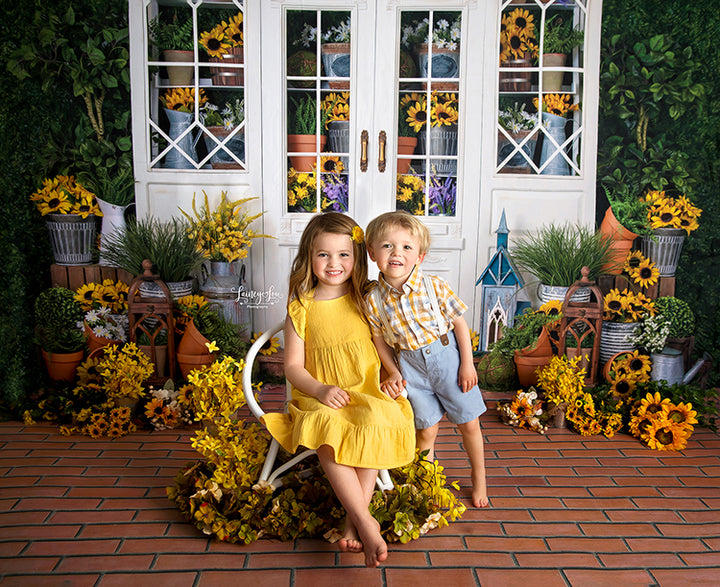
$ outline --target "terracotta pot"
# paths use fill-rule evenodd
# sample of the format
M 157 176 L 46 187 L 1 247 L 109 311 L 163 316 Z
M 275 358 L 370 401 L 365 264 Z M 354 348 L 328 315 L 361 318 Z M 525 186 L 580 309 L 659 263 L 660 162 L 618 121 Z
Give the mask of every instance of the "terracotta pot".
M 288 153 L 299 152 L 313 153 L 310 155 L 291 155 L 289 156 L 292 167 L 297 171 L 302 172 L 311 173 L 316 165 L 316 135 L 295 135 L 289 134 L 287 139 L 288 141 Z M 327 139 L 325 135 L 319 136 L 319 142 L 320 152 L 324 149 Z
M 208 349 L 206 344 L 212 342 L 199 332 L 192 319 L 188 324 L 178 346 L 177 351 L 178 354 L 193 355 L 199 355 L 208 354 Z
M 613 362 L 618 359 L 627 354 L 631 354 L 631 351 L 622 351 L 615 354 L 606 361 L 603 366 L 603 376 L 606 382 L 610 383 L 611 379 L 610 375 Z
M 634 241 L 639 235 L 629 230 L 619 223 L 613 212 L 609 206 L 599 228 L 599 232 L 612 238 L 613 240 L 611 247 L 611 261 L 600 269 L 603 273 L 616 275 L 621 273 L 623 265 L 628 253 L 632 248 Z
M 91 328 L 84 322 L 84 331 L 87 336 L 87 342 L 88 352 L 92 353 L 94 351 L 105 347 L 111 344 L 117 345 L 122 341 L 113 340 L 108 338 L 102 337 L 95 335 Z
M 71 353 L 52 353 L 42 350 L 42 355 L 45 362 L 49 377 L 53 380 L 58 381 L 74 381 L 76 377 L 76 372 L 77 368 L 83 360 L 84 354 L 83 350 Z
M 515 352 L 526 357 L 543 357 L 553 355 L 551 341 L 547 328 L 543 327 L 537 341 L 536 345 L 533 347 L 527 347 Z
M 552 354 L 544 356 L 526 356 L 521 354 L 521 351 L 515 351 L 514 358 L 516 368 L 519 382 L 521 386 L 526 388 L 532 386 L 537 385 L 538 381 L 537 370 L 544 367 L 551 361 Z
M 269 375 L 276 376 L 284 376 L 284 353 L 280 351 L 272 355 L 260 355 L 256 358 L 262 369 L 266 371 Z
M 406 155 L 410 155 L 414 154 L 417 143 L 417 137 L 397 137 L 398 144 L 397 149 L 399 154 Z M 412 159 L 403 159 L 397 158 L 397 173 L 402 175 L 408 173 Z
M 178 352 L 176 356 L 177 358 L 177 362 L 180 368 L 183 377 L 186 378 L 191 371 L 210 365 L 215 361 L 217 354 L 215 353 L 207 353 L 200 355 L 185 354 Z

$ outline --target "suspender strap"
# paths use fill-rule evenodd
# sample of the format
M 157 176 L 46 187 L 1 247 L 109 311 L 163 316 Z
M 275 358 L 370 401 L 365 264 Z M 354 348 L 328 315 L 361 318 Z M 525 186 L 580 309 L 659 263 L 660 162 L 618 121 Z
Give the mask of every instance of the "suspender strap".
M 446 322 L 440 311 L 436 293 L 432 281 L 428 275 L 423 274 L 423 278 L 431 306 L 439 329 L 441 342 L 445 347 L 450 343 L 447 335 L 447 327 Z
M 383 326 L 383 330 L 385 337 L 394 348 L 397 354 L 400 352 L 400 346 L 390 326 L 386 308 L 380 294 L 379 287 L 376 286 L 373 290 L 372 293 L 375 303 L 378 309 L 378 314 Z

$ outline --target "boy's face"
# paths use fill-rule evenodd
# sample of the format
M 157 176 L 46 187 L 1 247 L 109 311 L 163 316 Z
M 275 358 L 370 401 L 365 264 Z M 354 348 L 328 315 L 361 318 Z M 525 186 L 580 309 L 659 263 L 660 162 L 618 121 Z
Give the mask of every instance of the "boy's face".
M 405 283 L 415 266 L 423 261 L 425 254 L 420 252 L 420 245 L 419 238 L 411 234 L 406 228 L 394 227 L 389 230 L 378 240 L 368 247 L 369 256 L 376 264 L 389 284 L 398 289 Z

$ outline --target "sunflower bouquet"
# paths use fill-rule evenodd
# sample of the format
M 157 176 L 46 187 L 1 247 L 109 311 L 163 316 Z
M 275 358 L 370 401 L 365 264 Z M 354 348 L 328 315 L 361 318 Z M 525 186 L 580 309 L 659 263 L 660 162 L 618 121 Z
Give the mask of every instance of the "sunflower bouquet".
M 215 26 L 209 31 L 203 32 L 200 36 L 199 43 L 210 57 L 219 58 L 231 52 L 233 48 L 244 46 L 243 19 L 243 13 L 239 12 L 230 18 L 227 22 L 223 21 Z
M 426 95 L 418 93 L 407 94 L 401 100 L 401 107 L 405 109 L 406 116 L 405 120 L 416 134 L 420 132 L 427 123 L 429 114 L 431 127 L 451 126 L 458 123 L 458 104 L 457 93 L 444 93 L 433 91 L 431 95 L 430 108 L 428 113 Z
M 631 411 L 629 426 L 631 434 L 640 440 L 650 448 L 661 451 L 682 450 L 687 447 L 687 442 L 694 430 L 694 424 L 698 423 L 697 414 L 691 403 L 674 403 L 668 398 L 663 398 L 659 391 L 652 393 L 647 393 L 645 397 L 636 402 Z
M 538 46 L 536 40 L 536 33 L 534 17 L 527 9 L 517 8 L 502 16 L 500 36 L 500 64 L 515 59 L 522 59 L 528 54 L 536 58 L 538 54 Z
M 698 219 L 703 210 L 693 205 L 685 195 L 674 197 L 666 195 L 665 191 L 649 190 L 643 199 L 647 205 L 647 219 L 651 229 L 666 228 L 684 229 L 688 235 L 699 227 Z
M 321 103 L 321 107 L 326 114 L 326 129 L 327 127 L 327 123 L 334 121 L 349 121 L 349 92 L 331 92 L 324 97 Z
M 144 408 L 144 414 L 155 430 L 163 430 L 177 427 L 186 424 L 191 424 L 194 420 L 191 402 L 188 395 L 192 385 L 187 384 L 175 391 L 172 380 L 168 380 L 165 386 L 157 389 L 151 385 L 148 390 L 149 399 Z
M 498 402 L 498 412 L 500 419 L 504 424 L 515 427 L 524 428 L 543 434 L 547 431 L 547 427 L 541 419 L 544 413 L 543 406 L 543 402 L 538 396 L 537 391 L 532 388 L 527 391 L 521 390 L 517 390 L 515 398 L 509 401 Z
M 607 372 L 607 381 L 610 387 L 610 392 L 613 396 L 626 402 L 631 398 L 636 391 L 638 385 L 646 383 L 650 381 L 651 368 L 652 364 L 649 356 L 637 350 L 633 350 L 622 354 L 614 359 Z
M 91 192 L 80 183 L 75 180 L 74 176 L 58 175 L 53 178 L 47 178 L 43 180 L 41 189 L 31 195 L 29 200 L 34 201 L 41 215 L 54 214 L 75 214 L 85 218 L 91 215 L 102 216 L 95 194 Z
M 197 247 L 210 261 L 225 261 L 230 262 L 240 259 L 246 258 L 253 239 L 267 236 L 251 230 L 250 225 L 253 221 L 262 216 L 263 212 L 255 215 L 248 214 L 243 208 L 243 204 L 257 198 L 245 198 L 230 202 L 227 198 L 227 191 L 221 191 L 221 201 L 215 209 L 211 210 L 206 192 L 203 189 L 204 203 L 198 210 L 194 195 L 192 205 L 194 216 L 189 215 L 180 208 L 180 212 L 189 220 L 188 235 L 192 240 L 196 241 Z
M 406 174 L 404 175 L 398 174 L 396 185 L 396 205 L 398 209 L 407 211 L 415 215 L 424 215 L 425 209 L 425 183 L 423 179 L 415 174 Z
M 165 108 L 172 110 L 188 113 L 194 113 L 195 99 L 195 88 L 182 87 L 180 88 L 174 88 L 166 90 L 160 97 L 160 101 Z M 201 88 L 198 93 L 199 97 L 199 105 L 202 109 L 207 102 L 207 98 L 203 89 Z
M 655 314 L 654 303 L 650 298 L 640 292 L 634 293 L 625 288 L 621 293 L 616 287 L 604 296 L 604 302 L 603 321 L 626 323 L 633 322 L 637 322 Z
M 556 115 L 562 117 L 568 117 L 571 112 L 579 110 L 579 104 L 571 104 L 572 96 L 568 94 L 544 94 L 542 100 L 542 112 Z M 539 110 L 538 104 L 539 104 L 538 98 L 533 98 L 533 105 Z

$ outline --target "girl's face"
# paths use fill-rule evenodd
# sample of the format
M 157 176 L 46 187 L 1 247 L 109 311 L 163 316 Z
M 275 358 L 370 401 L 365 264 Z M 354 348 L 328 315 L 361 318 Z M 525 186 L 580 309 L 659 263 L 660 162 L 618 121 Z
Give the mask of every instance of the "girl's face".
M 325 232 L 318 235 L 314 241 L 311 253 L 312 263 L 312 270 L 321 285 L 332 287 L 338 287 L 351 279 L 354 262 L 354 246 L 350 236 Z

